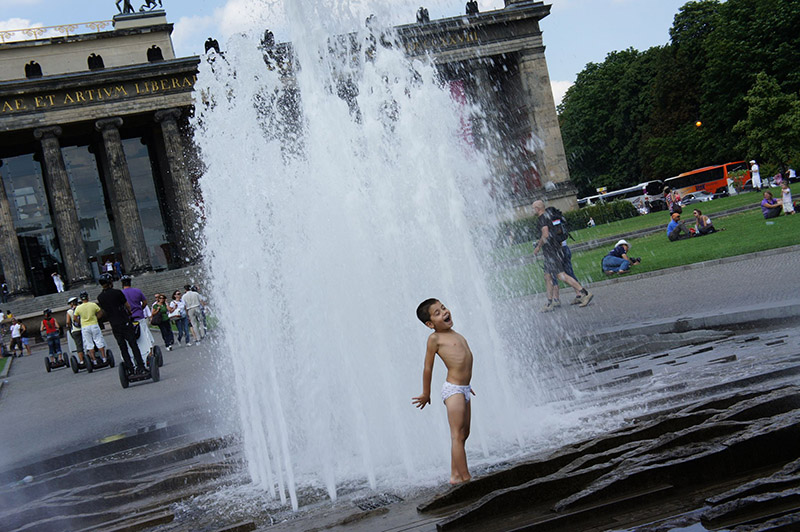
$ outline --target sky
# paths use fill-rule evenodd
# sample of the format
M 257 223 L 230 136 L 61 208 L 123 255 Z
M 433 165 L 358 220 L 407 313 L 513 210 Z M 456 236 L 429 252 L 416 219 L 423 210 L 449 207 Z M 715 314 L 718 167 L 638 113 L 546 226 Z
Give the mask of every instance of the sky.
M 552 5 L 551 14 L 541 21 L 547 60 L 555 99 L 557 103 L 588 62 L 602 62 L 609 52 L 631 47 L 641 50 L 667 43 L 674 15 L 687 0 L 552 0 L 545 2 Z M 162 0 L 168 21 L 174 24 L 173 41 L 178 57 L 202 53 L 205 39 L 212 36 L 224 45 L 226 37 L 256 24 L 267 24 L 281 41 L 291 38 L 283 28 L 282 5 L 285 0 Z M 109 20 L 118 12 L 114 0 L 0 0 L 0 31 L 40 26 L 55 26 L 61 24 Z M 396 10 L 408 14 L 404 19 L 401 15 L 397 23 L 409 23 L 414 21 L 417 6 L 424 5 L 433 19 L 463 14 L 465 0 L 326 0 L 336 4 L 349 3 L 355 11 L 369 10 L 371 6 L 387 5 L 390 1 Z M 481 12 L 504 8 L 504 0 L 478 0 Z M 131 0 L 137 11 L 145 0 Z

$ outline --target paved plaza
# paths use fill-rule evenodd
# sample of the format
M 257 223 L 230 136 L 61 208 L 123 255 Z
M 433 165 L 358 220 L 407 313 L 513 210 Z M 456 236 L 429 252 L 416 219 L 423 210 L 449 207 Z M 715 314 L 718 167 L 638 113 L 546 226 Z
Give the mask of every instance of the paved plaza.
M 236 431 L 236 417 L 221 344 L 210 343 L 167 351 L 159 383 L 144 382 L 122 391 L 114 368 L 75 375 L 67 368 L 45 373 L 43 347 L 37 347 L 34 356 L 14 360 L 0 392 L 0 518 L 15 530 L 82 530 L 110 523 L 122 530 L 138 522 L 155 531 L 192 530 L 201 522 L 207 531 L 243 522 L 241 530 L 436 530 L 436 525 L 449 530 L 506 530 L 526 524 L 524 519 L 496 521 L 490 516 L 515 506 L 492 494 L 491 485 L 501 486 L 525 467 L 508 463 L 505 469 L 479 470 L 471 487 L 450 491 L 446 487 L 409 493 L 353 494 L 330 506 L 322 494 L 307 494 L 307 501 L 318 500 L 295 515 L 285 509 L 257 510 L 262 503 L 247 499 L 229 507 L 214 494 L 242 481 L 239 441 L 228 437 Z M 693 445 L 707 444 L 706 435 L 720 430 L 713 415 L 688 415 L 684 411 L 705 412 L 715 400 L 734 404 L 763 400 L 763 410 L 783 423 L 787 414 L 769 405 L 793 401 L 798 392 L 792 388 L 800 371 L 800 276 L 790 274 L 800 268 L 800 250 L 790 250 L 604 283 L 591 287 L 596 297 L 588 308 L 566 307 L 546 316 L 538 315 L 541 295 L 514 302 L 537 319 L 571 324 L 572 345 L 564 348 L 564 365 L 584 401 L 626 409 L 631 423 L 650 423 L 664 415 L 698 436 Z M 598 442 L 610 436 L 600 436 L 585 446 L 606 446 L 606 468 L 618 467 L 608 456 L 646 447 L 648 439 L 629 438 L 625 448 Z M 732 321 L 740 331 L 694 331 L 713 319 Z M 578 500 L 562 504 L 570 518 L 592 520 Z M 723 496 L 726 490 L 692 486 L 694 501 Z M 753 421 L 736 436 L 746 441 L 749 434 L 773 433 Z M 519 506 L 528 519 L 541 519 L 551 508 Z M 645 514 L 617 511 L 619 523 L 643 521 Z M 540 467 L 555 467 L 550 451 L 531 458 Z M 733 474 L 730 481 L 754 482 L 749 470 Z M 587 338 L 615 349 L 587 351 Z M 678 485 L 675 479 L 655 490 L 667 496 Z M 673 514 L 693 518 L 675 501 Z M 498 504 L 497 509 L 478 503 L 479 495 Z M 112 497 L 104 492 L 119 489 L 124 477 L 125 489 Z M 547 530 L 570 530 L 568 524 L 551 525 Z M 765 480 L 780 472 L 770 463 Z M 95 501 L 77 511 L 77 501 Z M 575 364 L 576 348 L 584 361 Z M 780 433 L 769 445 L 781 444 Z M 648 499 L 637 491 L 633 500 Z M 520 489 L 509 480 L 508 490 Z M 651 415 L 642 415 L 643 404 Z M 620 479 L 629 473 L 620 468 Z

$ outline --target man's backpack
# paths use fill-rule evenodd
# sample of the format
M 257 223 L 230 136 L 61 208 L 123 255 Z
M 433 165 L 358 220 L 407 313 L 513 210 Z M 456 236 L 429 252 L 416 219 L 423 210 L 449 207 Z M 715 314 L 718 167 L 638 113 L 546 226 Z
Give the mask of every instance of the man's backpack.
M 548 207 L 546 210 L 549 220 L 550 237 L 554 243 L 560 245 L 570 237 L 569 232 L 568 225 L 563 216 L 562 212 L 554 207 Z

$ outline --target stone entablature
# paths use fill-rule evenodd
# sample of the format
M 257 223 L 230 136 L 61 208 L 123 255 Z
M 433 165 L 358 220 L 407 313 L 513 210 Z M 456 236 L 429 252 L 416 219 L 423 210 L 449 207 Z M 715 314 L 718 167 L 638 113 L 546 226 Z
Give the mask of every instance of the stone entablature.
M 26 41 L 12 42 L 0 44 L 0 81 L 25 79 L 25 65 L 32 61 L 41 65 L 43 77 L 73 73 L 89 73 L 88 58 L 93 53 L 101 56 L 106 68 L 111 68 L 147 64 L 147 50 L 155 45 L 160 49 L 164 60 L 173 60 L 175 55 L 170 36 L 173 28 L 162 14 L 160 18 L 148 19 L 149 26 L 131 26 L 119 29 L 120 23 L 115 19 L 118 30 Z
M 0 133 L 28 128 L 62 124 L 90 119 L 97 119 L 108 116 L 120 116 L 177 107 L 189 107 L 193 105 L 192 95 L 199 61 L 197 57 L 129 67 L 12 82 L 0 82 Z
M 422 23 L 404 25 L 397 28 L 398 32 L 408 54 L 412 56 L 426 54 L 432 55 L 437 63 L 443 63 L 468 60 L 524 50 L 533 50 L 544 51 L 539 21 L 550 13 L 551 6 L 540 2 L 531 2 L 512 9 L 504 9 L 483 13 L 476 16 L 458 16 Z

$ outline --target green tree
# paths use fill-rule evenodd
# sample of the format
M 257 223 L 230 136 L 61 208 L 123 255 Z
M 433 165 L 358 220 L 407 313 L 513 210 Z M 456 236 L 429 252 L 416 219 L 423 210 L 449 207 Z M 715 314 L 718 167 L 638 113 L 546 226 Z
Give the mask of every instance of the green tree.
M 711 156 L 716 160 L 740 158 L 738 139 L 730 137 L 729 132 L 733 126 L 747 115 L 748 107 L 745 97 L 755 82 L 757 74 L 762 71 L 774 78 L 785 93 L 797 93 L 800 88 L 800 35 L 800 3 L 796 0 L 729 0 L 719 5 L 718 19 L 709 37 L 706 48 L 707 65 L 703 73 L 703 96 L 702 111 L 712 147 Z
M 743 99 L 748 106 L 746 118 L 738 122 L 732 131 L 743 136 L 737 147 L 751 157 L 776 165 L 783 171 L 791 158 L 792 152 L 800 143 L 800 102 L 796 93 L 785 94 L 776 80 L 762 71 L 757 76 L 755 84 Z
M 701 81 L 706 62 L 707 42 L 717 23 L 719 0 L 690 1 L 682 7 L 676 15 L 670 32 L 671 44 L 662 49 L 656 68 L 656 74 L 651 84 L 653 95 L 653 106 L 649 122 L 650 126 L 644 138 L 641 150 L 643 172 L 646 177 L 663 179 L 677 174 L 690 168 L 702 166 L 708 162 L 709 143 L 705 128 L 699 128 L 694 125 L 697 120 L 705 121 L 700 111 L 702 98 Z
M 571 176 L 581 195 L 595 194 L 595 188 L 603 186 L 618 188 L 639 183 L 642 174 L 639 148 L 651 106 L 648 81 L 653 77 L 657 48 L 643 53 L 632 49 L 610 53 L 602 64 L 591 63 L 579 74 L 575 84 L 567 91 L 563 103 L 559 106 L 561 125 Z

